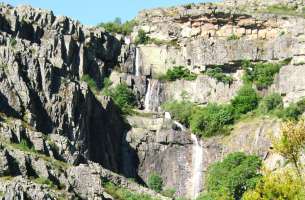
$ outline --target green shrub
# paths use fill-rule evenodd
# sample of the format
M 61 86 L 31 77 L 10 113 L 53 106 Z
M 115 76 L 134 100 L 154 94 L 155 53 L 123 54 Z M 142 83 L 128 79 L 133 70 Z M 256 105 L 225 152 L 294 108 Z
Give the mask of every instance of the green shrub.
M 12 144 L 15 148 L 20 149 L 22 151 L 31 152 L 35 152 L 35 150 L 31 142 L 27 139 L 21 139 L 21 141 L 20 142 L 16 144 Z
M 288 106 L 288 107 L 281 109 L 280 109 L 276 111 L 276 115 L 280 118 L 284 119 L 285 120 L 295 120 L 299 119 L 299 118 L 305 111 L 305 98 L 295 103 L 293 103 Z
M 102 94 L 106 96 L 111 96 L 111 93 L 110 88 L 113 83 L 112 82 L 109 78 L 105 78 L 103 82 L 103 85 Z
M 149 175 L 147 183 L 149 188 L 157 192 L 161 192 L 163 187 L 163 181 L 161 177 L 157 174 L 155 173 L 153 173 Z
M 138 34 L 135 40 L 135 43 L 138 44 L 148 44 L 150 40 L 150 38 L 149 38 L 144 30 L 140 29 L 138 32 Z
M 10 38 L 10 45 L 11 47 L 15 47 L 17 43 L 17 41 L 15 37 L 11 37 L 13 38 Z
M 231 84 L 233 81 L 233 77 L 229 75 L 226 75 L 220 67 L 215 67 L 217 68 L 209 68 L 206 72 L 206 74 L 210 77 L 215 78 L 217 81 L 222 82 L 226 84 Z
M 233 40 L 237 40 L 241 38 L 240 37 L 234 34 L 230 35 L 227 39 L 229 41 Z
M 256 185 L 255 189 L 247 191 L 243 196 L 242 200 L 303 200 L 305 196 L 305 190 L 304 183 L 296 173 L 290 170 L 284 169 L 286 170 L 281 170 L 271 173 L 270 173 L 263 177 L 261 181 Z
M 230 194 L 227 188 L 221 188 L 217 191 L 212 191 L 206 192 L 200 195 L 198 199 L 197 197 L 197 200 L 234 200 L 234 199 L 233 195 Z
M 245 72 L 244 80 L 246 83 L 249 82 L 254 83 L 257 87 L 259 89 L 265 89 L 273 83 L 275 75 L 278 73 L 282 65 L 286 64 L 286 62 L 272 63 L 258 63 L 254 64 L 249 61 L 243 61 L 242 66 L 246 73 Z
M 51 188 L 55 188 L 55 186 L 53 182 L 47 178 L 43 177 L 39 177 L 33 180 L 33 182 L 34 182 L 41 185 L 46 185 L 50 187 Z
M 283 101 L 281 95 L 277 94 L 278 93 L 274 93 L 267 96 L 262 99 L 259 105 L 259 112 L 265 114 L 278 109 L 282 109 L 283 107 Z
M 106 182 L 108 183 L 104 183 L 103 186 L 105 188 L 105 192 L 106 192 L 111 195 L 114 199 L 119 200 L 158 200 L 158 198 L 152 197 L 148 195 L 136 193 L 137 192 L 128 191 L 130 190 L 118 186 L 110 182 Z
M 135 20 L 127 21 L 126 22 L 122 24 L 120 18 L 116 18 L 113 22 L 101 23 L 97 26 L 105 28 L 106 31 L 112 33 L 117 33 L 125 35 L 130 35 L 132 32 L 135 25 L 137 24 Z
M 176 192 L 176 190 L 172 188 L 167 188 L 169 189 L 164 189 L 161 193 L 162 195 L 166 197 L 173 198 Z
M 188 81 L 196 80 L 197 76 L 197 75 L 193 73 L 188 69 L 183 66 L 176 66 L 172 68 L 174 69 L 169 69 L 164 76 L 160 77 L 160 79 L 170 81 L 174 81 L 179 79 L 190 80 Z
M 188 4 L 184 5 L 184 8 L 187 9 L 191 9 L 193 5 L 194 4 L 189 3 L 191 4 Z
M 234 120 L 234 112 L 232 106 L 228 105 L 224 105 L 208 104 L 206 107 L 199 109 L 191 116 L 190 125 L 192 132 L 202 137 L 209 137 L 217 135 L 221 133 L 226 133 L 227 131 L 227 125 L 233 124 Z
M 159 46 L 164 45 L 166 45 L 178 48 L 179 46 L 178 42 L 176 41 L 178 40 L 164 40 L 153 38 L 149 38 L 146 43 L 146 44 L 150 43 L 148 44 L 154 44 Z
M 129 87 L 125 84 L 119 84 L 110 91 L 110 95 L 114 101 L 116 105 L 120 108 L 122 112 L 126 114 L 130 113 L 132 109 L 136 104 L 136 98 L 132 90 L 128 88 Z
M 97 85 L 95 81 L 92 77 L 89 77 L 91 76 L 87 74 L 82 76 L 81 81 L 82 81 L 86 82 L 91 90 L 94 91 L 94 92 L 99 90 Z
M 257 108 L 259 101 L 260 98 L 259 97 L 255 90 L 249 85 L 245 85 L 239 90 L 237 94 L 231 102 L 235 112 L 235 117 L 238 118 L 241 114 L 245 114 Z
M 170 101 L 172 102 L 168 102 L 162 105 L 162 108 L 166 111 L 170 112 L 172 117 L 173 118 L 188 127 L 189 127 L 189 123 L 191 116 L 194 111 L 196 107 L 195 104 L 189 101 L 179 101 L 181 102 L 175 101 Z
M 206 200 L 211 199 L 215 200 L 226 199 L 233 199 L 237 200 L 241 199 L 242 195 L 246 190 L 255 188 L 256 185 L 262 176 L 258 173 L 262 163 L 261 159 L 257 156 L 247 155 L 243 153 L 238 152 L 227 155 L 223 161 L 217 162 L 211 165 L 208 170 L 206 183 L 207 187 L 207 193 L 203 194 L 204 195 L 198 199 L 202 200 Z
M 298 8 L 289 6 L 282 4 L 275 4 L 277 5 L 272 5 L 268 7 L 267 7 L 266 11 L 269 13 L 277 14 L 282 15 L 288 15 L 299 16 L 303 16 L 304 18 L 304 10 L 302 13 L 297 11 L 297 9 Z

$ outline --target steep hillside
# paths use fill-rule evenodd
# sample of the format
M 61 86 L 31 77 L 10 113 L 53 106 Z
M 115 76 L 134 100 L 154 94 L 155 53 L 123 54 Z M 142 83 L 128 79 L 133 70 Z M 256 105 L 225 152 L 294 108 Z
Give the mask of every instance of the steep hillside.
M 231 158 L 247 159 L 247 178 L 268 178 L 266 171 L 280 171 L 293 166 L 285 156 L 278 151 L 274 141 L 283 134 L 286 120 L 299 120 L 305 112 L 305 14 L 303 1 L 278 0 L 270 1 L 238 1 L 226 0 L 220 3 L 204 3 L 141 11 L 133 23 L 127 24 L 132 31 L 111 32 L 105 24 L 100 27 L 88 27 L 66 17 L 58 17 L 49 11 L 23 6 L 14 7 L 4 4 L 0 5 L 0 179 L 0 196 L 4 199 L 148 199 L 218 199 L 211 192 L 212 166 L 221 166 Z M 304 175 L 304 144 L 301 136 L 305 135 L 301 125 L 294 125 L 302 130 L 297 141 L 302 148 L 295 158 L 300 178 Z M 247 189 L 254 189 L 259 180 L 255 179 L 250 187 L 245 189 L 241 182 L 242 192 L 233 195 L 227 190 L 217 192 L 229 199 L 239 199 Z M 230 177 L 222 171 L 215 171 L 220 183 L 223 177 Z M 262 161 L 252 174 L 251 162 Z

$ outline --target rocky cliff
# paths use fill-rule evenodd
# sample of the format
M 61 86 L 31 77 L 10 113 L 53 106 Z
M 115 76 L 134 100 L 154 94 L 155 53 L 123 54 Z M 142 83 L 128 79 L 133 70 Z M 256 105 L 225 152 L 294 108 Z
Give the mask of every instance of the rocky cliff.
M 305 96 L 304 80 L 303 76 L 305 72 L 304 61 L 304 14 L 302 9 L 304 5 L 302 1 L 225 1 L 220 3 L 210 3 L 194 4 L 177 7 L 152 9 L 141 11 L 137 17 L 138 25 L 133 29 L 132 38 L 136 41 L 139 30 L 145 32 L 150 41 L 136 46 L 125 44 L 122 48 L 130 50 L 121 55 L 120 63 L 121 69 L 120 73 L 113 72 L 111 77 L 114 82 L 124 81 L 138 93 L 142 107 L 146 110 L 162 112 L 161 104 L 169 101 L 186 99 L 201 105 L 211 102 L 225 103 L 231 100 L 242 86 L 244 71 L 242 67 L 242 61 L 247 60 L 254 62 L 276 63 L 282 60 L 290 60 L 280 70 L 271 86 L 263 90 L 261 94 L 279 93 L 283 98 L 285 106 L 298 101 Z M 195 143 L 190 134 L 179 133 L 162 131 L 162 128 L 151 128 L 151 122 L 144 118 L 137 120 L 129 134 L 128 141 L 136 150 L 139 160 L 139 174 L 145 182 L 151 171 L 157 171 L 164 179 L 168 188 L 176 188 L 178 196 L 193 197 L 192 179 L 194 160 L 193 156 Z M 271 138 L 279 134 L 280 120 L 269 117 L 264 117 L 236 124 L 230 136 L 224 137 L 217 137 L 203 140 L 201 144 L 203 153 L 202 170 L 205 175 L 209 165 L 224 158 L 227 154 L 238 151 L 259 155 L 270 170 L 283 166 L 284 160 L 278 155 L 271 153 Z M 184 66 L 199 77 L 195 80 L 182 80 L 168 81 L 160 80 L 161 76 L 175 66 Z M 233 82 L 229 84 L 224 83 L 208 76 L 204 72 L 217 67 L 222 68 L 224 73 L 233 77 Z M 201 180 L 201 189 L 204 190 L 204 180 Z M 152 119 L 160 124 L 162 120 Z M 147 125 L 143 131 L 143 123 Z M 131 124 L 135 123 L 133 118 Z
M 241 61 L 273 63 L 288 59 L 276 75 L 272 85 L 259 91 L 262 96 L 275 92 L 281 95 L 286 106 L 305 97 L 305 22 L 302 1 L 277 0 L 273 1 L 237 1 L 227 0 L 221 3 L 205 3 L 141 11 L 136 18 L 137 24 L 130 35 L 132 43 L 124 40 L 122 35 L 108 33 L 102 28 L 88 27 L 66 17 L 58 17 L 49 11 L 24 6 L 14 7 L 4 4 L 0 5 L 0 194 L 5 199 L 120 199 L 104 184 L 110 182 L 131 192 L 148 195 L 153 199 L 170 199 L 147 188 L 149 176 L 155 172 L 162 177 L 165 189 L 174 189 L 175 197 L 185 197 L 193 199 L 205 188 L 206 171 L 211 164 L 222 159 L 229 153 L 240 151 L 260 156 L 268 169 L 276 169 L 284 165 L 285 159 L 271 151 L 271 137 L 279 135 L 281 120 L 271 116 L 262 116 L 248 120 L 241 120 L 233 126 L 230 135 L 201 139 L 192 134 L 190 130 L 171 117 L 160 105 L 166 102 L 185 99 L 197 105 L 204 106 L 209 102 L 226 103 L 232 99 L 243 85 L 243 76 L 245 72 Z M 132 115 L 124 116 L 114 101 L 99 91 L 105 87 L 104 78 L 109 78 L 113 83 L 110 89 L 121 83 L 126 83 L 135 94 L 138 108 Z M 183 66 L 198 76 L 196 80 L 183 80 L 165 81 L 160 78 L 175 66 Z M 232 77 L 232 82 L 224 83 L 210 76 L 205 72 L 218 67 L 222 68 L 224 74 Z M 284 5 L 291 10 L 287 13 L 271 12 L 270 6 Z M 136 42 L 139 32 L 143 30 L 150 41 L 141 45 Z
M 105 199 L 104 191 L 101 184 L 102 170 L 107 169 L 118 173 L 122 171 L 122 143 L 129 126 L 124 121 L 115 105 L 108 97 L 97 97 L 84 81 L 84 77 L 89 76 L 101 88 L 103 79 L 114 66 L 120 53 L 121 43 L 114 37 L 100 29 L 87 27 L 66 17 L 57 17 L 51 12 L 45 10 L 35 9 L 28 6 L 20 6 L 15 8 L 1 3 L 0 14 L 0 52 L 1 62 L 0 73 L 1 153 L 1 176 L 10 178 L 1 178 L 1 189 L 4 199 L 56 199 L 61 197 L 65 199 Z M 92 171 L 90 166 L 83 165 L 82 171 L 72 165 L 87 164 L 90 160 L 104 166 L 97 172 Z M 43 179 L 50 180 L 55 189 L 41 185 Z M 123 181 L 123 178 L 114 178 Z

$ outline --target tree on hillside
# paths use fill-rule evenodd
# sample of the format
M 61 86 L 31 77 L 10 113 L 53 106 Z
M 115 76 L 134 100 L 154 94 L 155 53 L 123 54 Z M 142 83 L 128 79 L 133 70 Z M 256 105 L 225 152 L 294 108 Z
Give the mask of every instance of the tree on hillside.
M 301 163 L 299 161 L 300 155 L 302 151 L 305 147 L 305 120 L 303 119 L 302 119 L 296 122 L 294 121 L 288 121 L 283 123 L 281 127 L 281 135 L 278 139 L 274 139 L 273 144 L 274 151 L 280 154 L 293 164 L 295 167 L 299 176 L 301 177 L 302 175 L 301 173 L 302 167 Z

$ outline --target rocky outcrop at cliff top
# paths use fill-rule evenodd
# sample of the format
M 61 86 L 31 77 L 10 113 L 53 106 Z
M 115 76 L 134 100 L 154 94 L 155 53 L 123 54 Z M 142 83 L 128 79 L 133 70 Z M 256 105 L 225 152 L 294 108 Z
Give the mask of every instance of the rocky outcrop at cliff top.
M 201 104 L 205 104 L 209 102 L 227 102 L 235 95 L 242 83 L 242 72 L 241 61 L 246 60 L 268 62 L 275 62 L 286 59 L 292 59 L 290 65 L 282 68 L 271 90 L 280 94 L 284 97 L 285 105 L 298 100 L 304 95 L 305 88 L 301 76 L 304 72 L 305 55 L 304 50 L 305 46 L 304 39 L 305 19 L 301 9 L 305 5 L 300 1 L 281 0 L 267 1 L 234 1 L 228 0 L 220 3 L 205 3 L 165 8 L 159 8 L 141 11 L 137 17 L 138 23 L 131 37 L 136 38 L 139 30 L 143 29 L 152 40 L 150 44 L 138 45 L 137 49 L 139 56 L 140 69 L 141 75 L 135 77 L 135 71 L 134 62 L 129 62 L 136 56 L 132 53 L 124 53 L 126 59 L 122 61 L 122 72 L 126 72 L 120 80 L 124 80 L 139 93 L 143 101 L 145 94 L 148 90 L 148 81 L 144 78 L 152 78 L 157 79 L 175 66 L 184 66 L 194 73 L 199 74 L 211 68 L 218 67 L 222 68 L 224 72 L 234 77 L 232 84 L 225 84 L 201 75 L 195 82 L 179 80 L 161 85 L 162 99 L 159 104 L 172 100 L 182 100 L 181 94 L 186 92 L 191 101 Z M 270 13 L 267 8 L 275 5 L 283 9 L 282 14 Z M 135 47 L 126 45 L 133 50 L 128 52 L 135 52 Z M 147 90 L 142 90 L 145 82 Z M 285 11 L 286 7 L 290 12 Z M 128 49 L 125 45 L 123 49 Z

